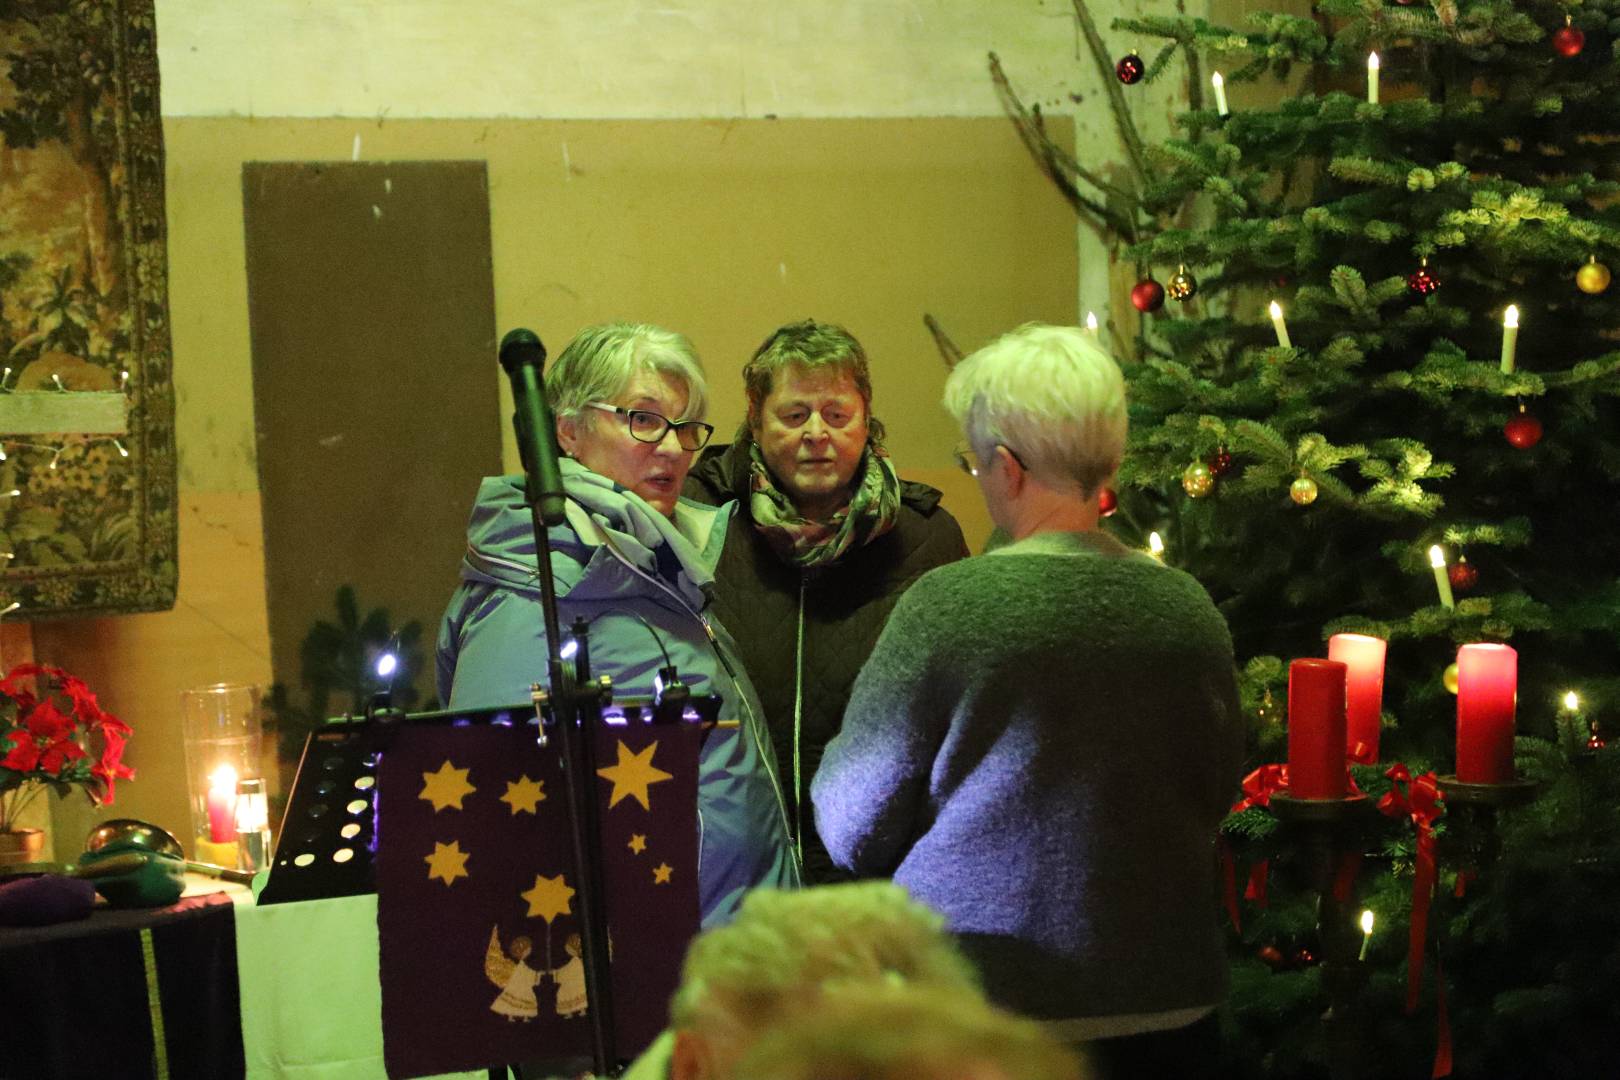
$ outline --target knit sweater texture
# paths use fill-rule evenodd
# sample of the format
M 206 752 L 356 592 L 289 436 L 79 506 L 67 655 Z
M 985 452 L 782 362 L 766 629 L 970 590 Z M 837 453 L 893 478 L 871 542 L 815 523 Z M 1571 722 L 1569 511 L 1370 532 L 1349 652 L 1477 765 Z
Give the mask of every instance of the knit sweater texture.
M 1217 920 L 1216 830 L 1238 787 L 1243 737 L 1230 636 L 1223 619 L 1197 581 L 1099 533 L 1048 533 L 929 572 L 901 597 L 852 693 L 841 734 L 828 745 L 812 790 L 819 833 L 836 863 L 864 875 L 889 875 L 945 917 L 981 970 L 993 1001 L 1030 1015 L 1052 1019 L 1150 1014 L 1216 1004 L 1226 995 L 1227 971 Z

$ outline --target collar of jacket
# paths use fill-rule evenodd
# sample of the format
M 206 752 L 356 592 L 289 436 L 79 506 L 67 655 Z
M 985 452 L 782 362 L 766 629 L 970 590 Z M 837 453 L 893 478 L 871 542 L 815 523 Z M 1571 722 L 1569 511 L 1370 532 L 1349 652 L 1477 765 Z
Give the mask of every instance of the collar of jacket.
M 708 604 L 714 573 L 734 505 L 716 507 L 680 498 L 673 523 L 636 495 L 567 458 L 561 462 L 568 521 L 549 530 L 552 570 L 558 595 L 575 599 L 606 600 L 645 593 L 649 576 L 679 595 L 695 612 Z M 484 478 L 471 515 L 461 578 L 539 594 L 536 554 L 529 509 L 525 501 L 523 475 Z
M 750 436 L 744 431 L 730 444 L 705 449 L 689 475 L 689 484 L 694 484 L 701 489 L 706 500 L 718 504 L 734 499 L 746 508 L 751 490 Z M 943 493 L 932 486 L 902 479 L 900 485 L 901 503 L 922 514 L 929 514 L 939 503 Z

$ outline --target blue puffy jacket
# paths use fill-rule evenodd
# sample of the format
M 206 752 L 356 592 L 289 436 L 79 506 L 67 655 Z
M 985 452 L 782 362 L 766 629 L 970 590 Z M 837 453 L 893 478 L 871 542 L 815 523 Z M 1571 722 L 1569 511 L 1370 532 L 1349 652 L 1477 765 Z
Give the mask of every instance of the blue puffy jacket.
M 792 887 L 800 882 L 761 706 L 726 631 L 703 613 L 732 510 L 680 500 L 673 524 L 638 497 L 569 459 L 561 462 L 569 519 L 549 532 L 561 626 L 580 616 L 589 621 L 591 673 L 611 675 L 617 696 L 650 696 L 663 656 L 640 617 L 650 624 L 693 693 L 718 693 L 724 700 L 721 717 L 740 724 L 710 731 L 700 758 L 699 792 L 700 844 L 699 889 L 704 928 L 729 921 L 746 890 L 755 886 Z M 521 475 L 485 478 L 471 515 L 461 582 L 446 611 L 437 644 L 437 689 L 450 709 L 487 708 L 527 701 L 531 682 L 545 682 L 546 650 L 533 538 Z

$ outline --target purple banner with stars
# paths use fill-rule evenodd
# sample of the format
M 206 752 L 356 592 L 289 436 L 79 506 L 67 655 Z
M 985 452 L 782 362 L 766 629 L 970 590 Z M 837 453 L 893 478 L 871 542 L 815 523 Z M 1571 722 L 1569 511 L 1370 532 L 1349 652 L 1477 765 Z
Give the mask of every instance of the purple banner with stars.
M 414 1077 L 514 1063 L 590 1056 L 590 1041 L 567 794 L 557 738 L 545 749 L 536 746 L 532 728 L 485 725 L 459 726 L 415 725 L 402 728 L 380 761 L 378 787 L 378 912 L 385 1066 L 390 1077 Z M 686 946 L 699 927 L 697 764 L 703 733 L 696 724 L 604 728 L 598 732 L 596 789 L 600 808 L 618 1050 L 627 1059 L 643 1050 L 664 1026 Z

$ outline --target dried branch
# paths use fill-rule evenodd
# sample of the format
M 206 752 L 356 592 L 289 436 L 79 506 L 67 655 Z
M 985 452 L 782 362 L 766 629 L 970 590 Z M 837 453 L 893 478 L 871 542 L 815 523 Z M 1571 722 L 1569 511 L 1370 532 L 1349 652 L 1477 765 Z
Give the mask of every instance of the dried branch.
M 1145 146 L 1131 118 L 1123 92 L 1115 74 L 1110 55 L 1084 0 L 1073 0 L 1073 7 L 1089 48 L 1098 67 L 1103 84 L 1107 91 L 1118 128 L 1134 172 L 1138 189 L 1146 189 L 1148 174 Z
M 1095 224 L 1119 234 L 1131 233 L 1131 223 L 1108 204 L 1087 195 L 1074 182 L 1076 178 L 1121 203 L 1128 205 L 1135 200 L 1130 194 L 1083 166 L 1070 154 L 1052 140 L 1046 131 L 1044 119 L 1038 108 L 1027 107 L 1012 88 L 996 52 L 989 53 L 991 75 L 1000 96 L 1023 142 L 1078 213 L 1091 215 Z
M 934 340 L 948 369 L 954 368 L 963 358 L 963 354 L 961 350 L 951 339 L 940 324 L 931 314 L 925 313 L 923 319 L 924 323 Z

